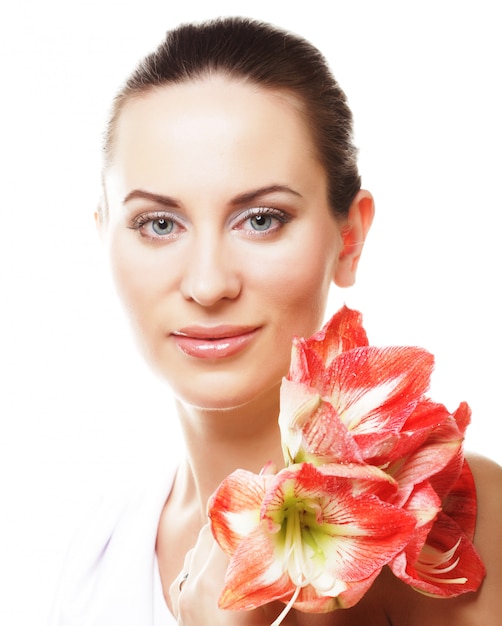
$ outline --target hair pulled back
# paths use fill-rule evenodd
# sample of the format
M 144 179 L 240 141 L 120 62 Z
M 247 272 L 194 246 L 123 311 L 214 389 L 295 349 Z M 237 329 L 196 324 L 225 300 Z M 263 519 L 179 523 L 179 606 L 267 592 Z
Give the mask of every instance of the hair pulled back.
M 232 17 L 191 24 L 183 24 L 168 32 L 159 47 L 141 61 L 114 99 L 110 119 L 105 133 L 104 154 L 106 164 L 113 158 L 114 134 L 120 113 L 128 100 L 163 86 L 196 80 L 214 73 L 220 73 L 253 83 L 264 88 L 289 91 L 300 101 L 320 159 L 327 173 L 329 201 L 334 214 L 339 217 L 346 217 L 353 198 L 360 188 L 361 181 L 357 165 L 357 151 L 353 143 L 353 121 L 346 97 L 330 71 L 325 59 L 318 49 L 301 37 L 265 23 L 246 18 Z

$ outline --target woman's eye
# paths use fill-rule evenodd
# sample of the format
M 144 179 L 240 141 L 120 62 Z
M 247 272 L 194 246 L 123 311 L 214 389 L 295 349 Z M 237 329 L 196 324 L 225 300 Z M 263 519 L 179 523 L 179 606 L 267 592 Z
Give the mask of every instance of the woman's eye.
M 289 215 L 283 211 L 278 209 L 265 207 L 261 207 L 248 210 L 241 217 L 236 228 L 242 230 L 246 233 L 252 235 L 257 235 L 261 233 L 266 234 L 271 234 L 279 231 L 281 227 L 291 219 Z
M 181 227 L 178 221 L 168 215 L 160 214 L 142 214 L 133 219 L 129 227 L 134 230 L 138 231 L 141 236 L 151 240 L 160 240 L 172 237 L 176 235 Z
M 151 228 L 154 233 L 161 236 L 170 234 L 174 228 L 174 224 L 172 220 L 165 218 L 159 218 L 151 221 Z
M 274 219 L 269 215 L 259 214 L 249 218 L 250 227 L 257 231 L 265 231 L 269 229 L 272 225 Z

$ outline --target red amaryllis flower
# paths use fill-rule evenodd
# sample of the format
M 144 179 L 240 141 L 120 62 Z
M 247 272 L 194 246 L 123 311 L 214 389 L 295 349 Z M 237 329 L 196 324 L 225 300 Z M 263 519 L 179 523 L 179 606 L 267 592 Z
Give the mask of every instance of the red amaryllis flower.
M 361 598 L 385 564 L 405 547 L 415 526 L 415 520 L 409 513 L 382 500 L 374 494 L 395 490 L 396 486 L 384 472 L 370 466 L 338 466 L 333 464 L 319 467 L 304 463 L 290 466 L 273 475 L 257 475 L 240 469 L 224 480 L 209 502 L 209 513 L 214 535 L 222 548 L 231 558 L 220 603 L 221 608 L 250 609 L 274 600 L 293 601 L 295 607 L 305 611 L 320 612 L 351 606 Z
M 476 509 L 475 490 L 470 471 L 463 458 L 462 442 L 470 417 L 470 408 L 463 402 L 454 414 L 426 397 L 434 358 L 422 348 L 378 348 L 369 346 L 359 313 L 343 307 L 321 331 L 308 339 L 294 339 L 290 371 L 281 388 L 280 429 L 286 467 L 274 476 L 238 471 L 225 480 L 210 501 L 210 515 L 214 536 L 231 559 L 220 606 L 231 608 L 252 608 L 279 599 L 304 611 L 319 612 L 352 606 L 363 596 L 385 563 L 390 565 L 395 575 L 423 593 L 447 598 L 477 588 L 486 572 L 472 544 Z
M 326 326 L 322 331 L 309 340 L 294 339 L 290 371 L 281 389 L 281 409 L 279 419 L 286 463 L 303 461 L 303 456 L 313 454 L 320 462 L 367 461 L 379 455 L 387 457 L 390 448 L 394 447 L 400 431 L 421 400 L 429 386 L 434 357 L 423 349 L 411 347 L 378 348 L 362 345 L 360 318 L 344 307 Z M 340 326 L 344 331 L 344 341 L 333 342 L 336 348 L 329 350 L 322 341 L 331 338 Z M 348 458 L 350 448 L 355 458 Z

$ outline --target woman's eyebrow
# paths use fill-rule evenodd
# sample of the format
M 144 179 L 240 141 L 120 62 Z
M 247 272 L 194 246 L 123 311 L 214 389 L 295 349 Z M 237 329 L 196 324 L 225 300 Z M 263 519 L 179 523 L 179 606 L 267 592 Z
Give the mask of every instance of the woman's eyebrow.
M 239 205 L 246 204 L 253 202 L 270 193 L 279 192 L 290 194 L 302 198 L 301 194 L 287 185 L 274 184 L 272 185 L 264 186 L 257 189 L 239 194 L 231 200 L 231 205 Z M 146 199 L 171 208 L 180 208 L 180 202 L 173 197 L 150 192 L 139 189 L 135 189 L 128 193 L 121 204 L 125 205 L 130 201 L 136 199 Z
M 283 192 L 302 198 L 301 194 L 287 185 L 274 184 L 258 188 L 258 189 L 243 193 L 236 196 L 232 199 L 231 204 L 238 205 L 246 204 L 255 201 L 265 195 L 276 192 Z
M 138 189 L 135 189 L 126 195 L 122 203 L 124 205 L 131 200 L 139 198 L 140 199 L 146 199 L 171 208 L 176 208 L 180 206 L 180 203 L 176 199 L 169 196 L 162 195 L 153 193 Z

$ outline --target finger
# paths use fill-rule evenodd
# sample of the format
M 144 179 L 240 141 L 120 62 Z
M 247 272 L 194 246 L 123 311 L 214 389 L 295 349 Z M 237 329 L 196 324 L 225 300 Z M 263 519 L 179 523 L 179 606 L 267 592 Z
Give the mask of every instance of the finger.
M 173 611 L 176 618 L 178 613 L 179 597 L 184 586 L 188 579 L 191 568 L 191 564 L 193 559 L 194 549 L 190 549 L 185 556 L 184 564 L 182 569 L 171 585 L 169 590 L 169 594 Z
M 229 558 L 222 550 L 214 538 L 209 523 L 202 528 L 199 535 L 194 554 L 192 565 L 194 575 L 191 582 L 195 584 L 200 577 L 205 588 L 212 588 L 214 592 L 218 591 L 217 595 L 219 596 L 222 590 L 229 562 Z

